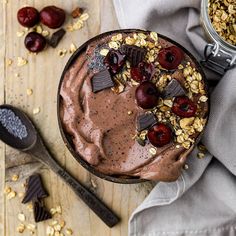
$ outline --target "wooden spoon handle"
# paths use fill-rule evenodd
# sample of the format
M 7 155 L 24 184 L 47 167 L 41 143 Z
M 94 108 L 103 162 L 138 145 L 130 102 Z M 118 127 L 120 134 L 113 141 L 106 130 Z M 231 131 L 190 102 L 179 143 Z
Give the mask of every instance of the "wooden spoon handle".
M 73 190 L 90 208 L 91 209 L 97 214 L 104 223 L 110 227 L 112 227 L 117 224 L 120 220 L 119 219 L 105 204 L 92 193 L 86 188 L 76 180 L 67 172 L 63 169 L 59 167 L 57 172 L 56 172 L 66 183 L 70 185 Z
M 29 152 L 30 153 L 34 155 L 36 159 L 40 161 L 46 165 L 57 174 L 69 185 L 72 189 L 84 202 L 86 204 L 97 214 L 104 223 L 110 227 L 112 227 L 117 224 L 120 220 L 102 201 L 74 178 L 64 169 L 61 167 L 49 152 L 39 136 L 34 146 Z

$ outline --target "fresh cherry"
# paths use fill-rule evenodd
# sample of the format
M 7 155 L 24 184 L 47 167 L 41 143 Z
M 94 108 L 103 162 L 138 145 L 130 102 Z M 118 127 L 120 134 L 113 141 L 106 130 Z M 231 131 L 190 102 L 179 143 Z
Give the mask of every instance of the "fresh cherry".
M 109 52 L 104 59 L 104 62 L 105 66 L 109 69 L 112 74 L 116 74 L 117 73 L 121 70 L 125 63 L 126 56 L 120 53 L 119 51 L 113 49 L 109 51 Z
M 172 110 L 175 114 L 181 117 L 187 118 L 189 117 L 193 117 L 195 115 L 197 108 L 197 107 L 189 98 L 185 96 L 180 96 L 182 97 L 176 97 L 173 103 Z
M 38 23 L 39 21 L 39 12 L 33 7 L 22 7 L 24 8 L 19 9 L 17 13 L 17 17 L 18 21 L 22 26 L 27 27 L 32 27 Z
M 157 104 L 158 103 L 159 93 L 156 86 L 153 83 L 146 81 L 142 83 L 137 87 L 135 95 L 137 103 L 141 108 L 146 109 L 150 109 L 154 108 Z
M 136 81 L 139 82 L 141 82 L 151 80 L 152 77 L 154 73 L 154 68 L 153 64 L 151 64 L 144 62 L 140 62 L 137 67 L 135 67 L 131 68 L 131 78 Z
M 54 29 L 58 28 L 62 26 L 65 20 L 66 16 L 65 11 L 62 9 L 55 6 L 48 6 L 44 8 L 40 11 L 40 19 L 41 23 L 42 23 L 50 28 Z
M 24 44 L 25 42 L 25 47 L 31 52 L 35 52 L 37 53 L 41 51 L 45 48 L 46 44 L 46 40 L 41 34 L 34 32 L 30 32 L 25 38 Z
M 166 69 L 170 70 L 172 69 L 176 69 L 183 59 L 184 55 L 181 49 L 175 46 L 169 46 L 171 47 L 161 49 L 158 55 L 158 60 L 161 66 Z
M 151 144 L 155 146 L 156 147 L 161 147 L 167 144 L 171 141 L 172 137 L 172 132 L 170 128 L 166 125 L 162 123 L 160 123 L 151 127 L 148 131 L 148 132 L 147 136 Z

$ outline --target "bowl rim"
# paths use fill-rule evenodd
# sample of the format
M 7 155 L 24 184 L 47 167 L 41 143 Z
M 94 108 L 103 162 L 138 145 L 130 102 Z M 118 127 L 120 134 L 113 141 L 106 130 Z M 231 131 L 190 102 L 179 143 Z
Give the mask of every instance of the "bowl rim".
M 149 181 L 149 180 L 132 177 L 130 178 L 124 178 L 116 177 L 104 174 L 98 171 L 82 158 L 80 154 L 76 153 L 69 140 L 68 134 L 64 130 L 63 125 L 60 118 L 60 99 L 61 101 L 60 91 L 61 87 L 65 74 L 70 67 L 73 63 L 84 50 L 86 50 L 87 45 L 94 41 L 109 35 L 119 33 L 144 33 L 142 32 L 149 33 L 153 31 L 141 29 L 119 29 L 117 30 L 108 31 L 91 38 L 80 46 L 72 55 L 67 62 L 65 66 L 61 75 L 57 91 L 57 119 L 60 132 L 62 138 L 64 143 L 74 158 L 88 171 L 101 179 L 109 181 L 114 183 L 127 184 L 134 184 L 141 183 Z M 196 67 L 201 74 L 203 78 L 205 85 L 207 93 L 208 95 L 208 85 L 205 73 L 204 72 L 200 63 L 190 52 L 181 45 L 175 41 L 166 36 L 162 35 L 157 32 L 157 35 L 182 49 L 184 53 L 186 53 L 191 59 L 195 63 Z M 199 142 L 203 132 L 203 130 L 199 135 L 195 142 L 194 147 Z M 209 117 L 209 98 L 208 103 L 207 122 Z

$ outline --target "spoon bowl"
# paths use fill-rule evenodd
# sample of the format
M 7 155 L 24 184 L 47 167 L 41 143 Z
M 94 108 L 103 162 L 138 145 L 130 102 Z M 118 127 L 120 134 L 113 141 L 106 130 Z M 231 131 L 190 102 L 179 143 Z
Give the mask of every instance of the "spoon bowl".
M 19 118 L 22 124 L 26 129 L 27 133 L 27 137 L 20 138 L 12 134 L 6 129 L 0 121 L 0 138 L 3 142 L 12 147 L 18 149 L 22 151 L 26 151 L 33 147 L 37 140 L 37 132 L 34 126 L 31 121 L 28 117 L 27 115 L 17 108 L 10 105 L 0 105 L 0 109 L 6 109 L 11 111 L 16 115 L 14 116 Z

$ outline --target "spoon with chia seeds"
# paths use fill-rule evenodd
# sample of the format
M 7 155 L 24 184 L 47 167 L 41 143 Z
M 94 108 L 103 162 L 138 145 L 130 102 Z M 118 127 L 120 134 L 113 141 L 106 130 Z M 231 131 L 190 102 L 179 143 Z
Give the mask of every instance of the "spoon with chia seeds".
M 64 169 L 57 162 L 52 156 L 44 144 L 43 141 L 35 127 L 31 121 L 26 114 L 17 108 L 10 105 L 0 105 L 0 140 L 1 140 L 8 145 L 23 152 L 33 155 L 34 158 L 46 165 L 53 171 L 60 176 L 85 203 L 111 228 L 119 222 L 119 218 L 99 199 L 84 186 L 80 183 L 74 178 Z

